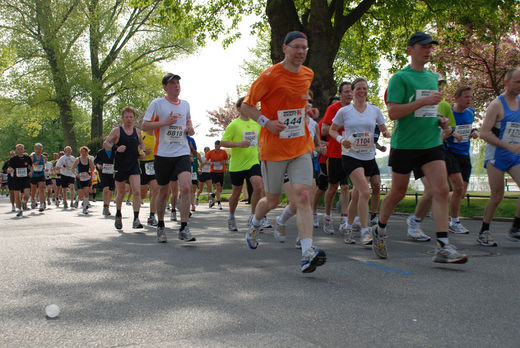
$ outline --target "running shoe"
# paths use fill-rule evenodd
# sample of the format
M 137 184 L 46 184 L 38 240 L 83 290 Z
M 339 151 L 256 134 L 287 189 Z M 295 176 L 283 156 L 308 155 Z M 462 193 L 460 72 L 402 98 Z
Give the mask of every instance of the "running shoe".
M 24 211 L 28 210 L 27 202 L 23 202 L 22 204 L 22 208 Z
M 344 237 L 344 243 L 347 244 L 355 244 L 355 241 L 353 237 L 353 232 L 351 227 L 347 227 L 346 224 L 341 224 L 340 227 L 340 235 L 343 231 Z
M 210 198 L 209 199 L 209 207 L 212 208 L 215 204 L 216 203 L 215 199 L 215 195 L 212 193 Z
M 195 205 L 192 205 L 191 208 L 192 213 L 193 212 L 196 211 Z
M 232 218 L 228 218 L 227 223 L 228 221 L 228 227 L 229 231 L 237 232 L 238 230 L 236 226 L 235 218 L 234 217 Z
M 50 205 L 51 205 L 51 201 L 49 197 L 47 200 L 47 204 Z
M 507 238 L 511 241 L 516 242 L 520 242 L 520 229 L 513 227 L 508 231 Z
M 374 252 L 378 257 L 382 259 L 386 259 L 387 257 L 387 251 L 385 242 L 386 238 L 386 229 L 380 229 L 378 225 L 376 225 L 371 228 L 372 240 L 373 240 L 372 244 L 372 248 Z
M 77 198 L 72 204 L 71 202 L 71 206 L 75 207 L 73 208 L 78 208 L 78 202 L 79 202 Z
M 360 243 L 363 245 L 372 245 L 373 242 L 372 237 L 370 230 L 360 231 Z
M 16 209 L 13 205 L 12 208 L 11 212 L 16 212 Z
M 110 216 L 111 214 L 109 210 L 109 207 L 108 206 L 104 206 L 103 209 L 103 215 L 106 216 Z
M 176 209 L 172 209 L 170 219 L 172 221 L 177 221 L 177 214 Z
M 469 232 L 469 230 L 464 227 L 461 222 L 456 222 L 458 223 L 450 223 L 448 227 L 448 232 L 456 234 L 468 234 Z
M 16 215 L 18 217 L 24 216 L 23 215 L 23 210 L 20 209 Z
M 284 243 L 286 239 L 285 233 L 286 227 L 286 225 L 280 223 L 277 217 L 274 222 L 273 234 L 275 239 L 281 243 Z
M 218 209 L 220 210 L 223 210 L 221 203 L 219 201 L 218 205 Z
M 39 211 L 39 212 L 43 212 L 44 211 L 46 207 L 44 203 L 44 205 L 40 204 Z
M 313 214 L 313 227 L 319 228 L 317 227 L 319 227 L 319 223 L 318 214 Z
M 186 227 L 182 230 L 183 231 L 179 230 L 178 237 L 180 240 L 184 240 L 187 242 L 196 241 L 196 238 L 191 235 L 189 228 L 189 226 L 184 226 Z
M 335 232 L 333 224 L 331 219 L 324 218 L 324 220 L 323 229 L 324 233 L 332 235 Z
M 354 221 L 352 225 L 352 228 L 353 232 L 357 232 L 356 233 L 361 231 L 361 223 L 358 221 Z
M 260 227 L 260 226 L 255 227 L 252 223 L 245 235 L 245 239 L 248 246 L 252 249 L 256 249 L 258 246 L 258 240 L 257 240 Z
M 116 216 L 115 220 L 115 224 L 114 225 L 116 229 L 121 230 L 123 228 L 122 221 L 122 217 L 120 216 Z
M 137 218 L 135 218 L 133 222 L 133 226 L 131 226 L 135 229 L 139 229 L 143 228 L 143 225 L 141 224 L 139 219 Z
M 157 230 L 157 242 L 160 243 L 165 243 L 167 242 L 167 238 L 165 232 L 165 228 L 164 226 L 160 227 L 158 225 L 156 232 Z
M 132 205 L 132 204 L 128 199 L 126 202 L 126 205 Z
M 156 215 L 149 217 L 147 220 L 147 224 L 150 226 L 157 226 L 158 224 L 158 222 L 155 216 Z
M 440 263 L 455 263 L 459 264 L 466 263 L 468 259 L 466 255 L 458 252 L 455 246 L 450 244 L 448 244 L 440 248 L 437 248 L 433 257 L 433 262 Z
M 86 215 L 88 214 L 88 206 L 83 206 L 82 213 Z
M 322 266 L 326 261 L 326 255 L 324 251 L 320 249 L 316 249 L 314 246 L 305 251 L 306 252 L 302 255 L 301 264 L 301 271 L 304 273 L 311 273 L 315 271 L 318 266 Z
M 56 208 L 57 207 L 59 207 L 60 202 L 57 198 L 55 201 Z
M 37 203 L 33 201 L 32 203 L 31 201 L 31 209 L 35 209 L 37 207 Z
M 412 240 L 420 242 L 427 242 L 431 240 L 431 237 L 425 234 L 422 230 L 419 222 L 418 222 L 411 216 L 409 216 L 406 221 L 408 227 L 407 228 L 407 237 Z
M 487 247 L 495 247 L 498 245 L 497 244 L 492 237 L 490 231 L 488 230 L 484 230 L 478 234 L 477 241 L 480 245 Z
M 369 227 L 371 227 L 378 224 L 378 218 L 377 216 L 372 219 L 370 219 L 369 223 Z
M 301 242 L 299 238 L 298 236 L 295 242 L 295 248 L 297 249 L 301 249 Z
M 262 230 L 264 228 L 272 228 L 272 226 L 270 222 L 267 218 L 268 217 L 263 217 L 261 221 L 261 226 Z
M 198 206 L 199 204 L 199 197 L 196 197 L 195 200 L 195 205 Z
M 66 201 L 64 201 L 63 207 L 64 209 L 68 209 L 68 205 Z

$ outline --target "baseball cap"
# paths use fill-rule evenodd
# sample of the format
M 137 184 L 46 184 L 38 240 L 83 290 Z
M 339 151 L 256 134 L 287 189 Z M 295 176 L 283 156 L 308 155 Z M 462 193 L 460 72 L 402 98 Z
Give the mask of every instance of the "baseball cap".
M 215 143 L 215 145 L 220 145 L 221 141 L 220 143 L 220 140 L 216 140 Z
M 422 45 L 433 44 L 437 44 L 438 46 L 438 42 L 432 39 L 432 38 L 429 34 L 422 32 L 416 32 L 409 38 L 408 42 L 408 46 L 412 46 L 417 43 Z
M 298 38 L 302 38 L 306 40 L 308 39 L 306 35 L 302 32 L 298 31 L 292 31 L 287 34 L 284 40 L 284 44 L 286 45 Z
M 162 83 L 163 85 L 167 85 L 172 79 L 181 79 L 181 77 L 179 75 L 171 73 L 167 73 L 162 79 Z

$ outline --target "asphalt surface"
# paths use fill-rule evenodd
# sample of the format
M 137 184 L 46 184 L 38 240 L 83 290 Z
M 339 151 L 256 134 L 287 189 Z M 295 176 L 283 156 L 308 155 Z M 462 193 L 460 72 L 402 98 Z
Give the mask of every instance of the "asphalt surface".
M 447 265 L 431 263 L 434 244 L 407 241 L 405 217 L 395 215 L 389 222 L 388 260 L 377 259 L 370 248 L 358 245 L 345 245 L 341 235 L 324 235 L 321 229 L 315 229 L 315 244 L 327 252 L 327 263 L 309 275 L 299 271 L 301 252 L 293 247 L 296 231 L 294 218 L 288 222 L 288 242 L 282 244 L 274 240 L 271 230 L 267 229 L 257 250 L 248 249 L 243 238 L 250 207 L 240 206 L 237 213 L 238 233 L 227 231 L 227 203 L 222 211 L 200 205 L 190 220 L 191 231 L 197 238 L 197 242 L 187 243 L 176 238 L 178 223 L 167 221 L 168 244 L 157 244 L 154 229 L 147 226 L 142 230 L 131 229 L 131 207 L 124 205 L 123 232 L 114 230 L 114 216 L 106 218 L 101 215 L 102 203 L 94 203 L 89 216 L 83 216 L 80 209 L 51 208 L 43 213 L 31 210 L 18 219 L 11 211 L 6 197 L 0 199 L 0 318 L 0 347 L 110 346 L 229 347 L 259 346 L 280 347 L 519 347 L 516 325 L 520 316 L 519 276 L 520 245 L 505 240 L 505 234 L 511 223 L 495 222 L 491 226 L 498 248 L 483 248 L 474 242 L 481 222 L 469 220 L 463 222 L 472 232 L 468 235 L 450 235 L 451 241 L 471 257 L 466 265 Z M 46 319 L 44 308 L 50 304 L 57 304 L 62 310 L 56 319 Z M 428 218 L 423 224 L 424 230 L 433 236 L 433 222 Z M 144 204 L 140 220 L 145 223 L 149 208 Z M 278 209 L 267 215 L 271 220 L 282 211 Z M 336 228 L 340 219 L 334 216 Z

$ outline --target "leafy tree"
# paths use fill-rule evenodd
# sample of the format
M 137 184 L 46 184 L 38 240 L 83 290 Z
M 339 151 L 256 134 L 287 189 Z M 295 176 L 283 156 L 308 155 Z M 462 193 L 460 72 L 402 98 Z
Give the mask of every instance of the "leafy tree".
M 208 137 L 220 136 L 228 125 L 235 119 L 238 117 L 238 112 L 235 105 L 236 101 L 239 97 L 233 100 L 228 96 L 223 107 L 219 107 L 217 110 L 207 111 L 209 119 L 213 126 L 209 130 Z M 237 95 L 239 93 L 237 89 Z

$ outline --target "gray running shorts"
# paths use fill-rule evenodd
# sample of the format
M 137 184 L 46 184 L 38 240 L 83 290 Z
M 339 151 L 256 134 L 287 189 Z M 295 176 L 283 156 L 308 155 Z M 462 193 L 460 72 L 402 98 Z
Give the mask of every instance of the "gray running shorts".
M 264 182 L 265 193 L 278 194 L 282 192 L 283 179 L 285 172 L 289 177 L 289 181 L 293 184 L 302 184 L 312 186 L 313 182 L 313 166 L 310 152 L 293 159 L 281 161 L 262 161 L 261 165 L 262 175 Z

